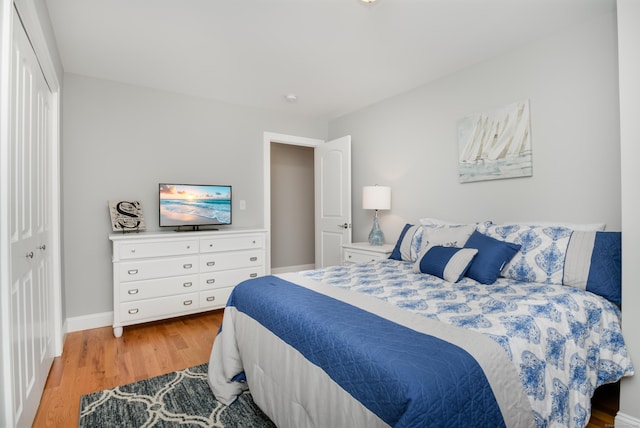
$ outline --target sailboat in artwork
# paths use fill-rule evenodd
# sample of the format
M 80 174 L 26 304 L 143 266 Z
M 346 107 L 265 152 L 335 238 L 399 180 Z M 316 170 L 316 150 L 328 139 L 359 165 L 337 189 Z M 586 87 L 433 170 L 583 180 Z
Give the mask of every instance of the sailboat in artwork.
M 490 161 L 519 156 L 530 150 L 529 115 L 528 101 L 523 101 L 515 104 L 501 113 L 495 114 L 491 117 L 486 114 L 478 115 L 464 147 L 461 151 L 459 161 L 465 163 L 472 163 L 480 161 Z

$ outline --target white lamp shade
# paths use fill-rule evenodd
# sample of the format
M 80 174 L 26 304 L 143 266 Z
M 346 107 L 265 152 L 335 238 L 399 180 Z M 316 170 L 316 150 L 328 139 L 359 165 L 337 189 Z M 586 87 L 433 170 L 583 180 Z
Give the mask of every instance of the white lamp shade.
M 391 189 L 387 186 L 363 186 L 363 209 L 384 210 L 390 209 L 391 201 Z

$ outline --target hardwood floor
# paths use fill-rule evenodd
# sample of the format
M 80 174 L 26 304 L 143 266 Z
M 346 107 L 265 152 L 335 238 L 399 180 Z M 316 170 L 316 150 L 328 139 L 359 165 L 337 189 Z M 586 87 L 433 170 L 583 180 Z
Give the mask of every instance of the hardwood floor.
M 201 314 L 134 326 L 125 327 L 122 338 L 115 338 L 110 327 L 81 331 L 68 334 L 65 341 L 63 355 L 54 361 L 33 427 L 53 427 L 58 428 L 77 427 L 79 412 L 80 397 L 85 394 L 117 386 L 208 362 L 212 344 L 222 321 L 222 310 Z M 614 416 L 618 409 L 619 386 L 615 384 L 599 388 L 594 398 L 592 416 L 587 428 L 612 428 Z
M 62 428 L 78 426 L 80 397 L 85 394 L 129 383 L 208 362 L 213 342 L 222 321 L 222 310 L 134 326 L 125 327 L 123 336 L 115 339 L 112 327 L 107 327 L 71 333 L 66 337 L 62 356 L 55 359 L 47 381 L 42 399 L 33 426 Z

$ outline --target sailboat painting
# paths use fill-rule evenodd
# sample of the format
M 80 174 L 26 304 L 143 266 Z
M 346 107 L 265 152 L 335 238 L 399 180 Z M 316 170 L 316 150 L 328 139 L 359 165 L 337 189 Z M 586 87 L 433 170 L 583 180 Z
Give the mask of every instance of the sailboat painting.
M 458 124 L 459 168 L 459 179 L 460 183 L 498 179 L 532 176 L 532 157 L 529 100 L 522 100 L 488 112 L 470 115 L 460 120 Z

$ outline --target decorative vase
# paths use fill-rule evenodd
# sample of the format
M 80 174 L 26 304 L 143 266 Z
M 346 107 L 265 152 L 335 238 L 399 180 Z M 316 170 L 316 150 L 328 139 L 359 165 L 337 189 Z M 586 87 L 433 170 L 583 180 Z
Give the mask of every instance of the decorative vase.
M 370 245 L 374 245 L 375 246 L 384 244 L 384 236 L 382 231 L 379 226 L 378 215 L 377 216 L 377 209 L 373 220 L 373 224 L 372 228 L 368 237 L 368 241 Z

